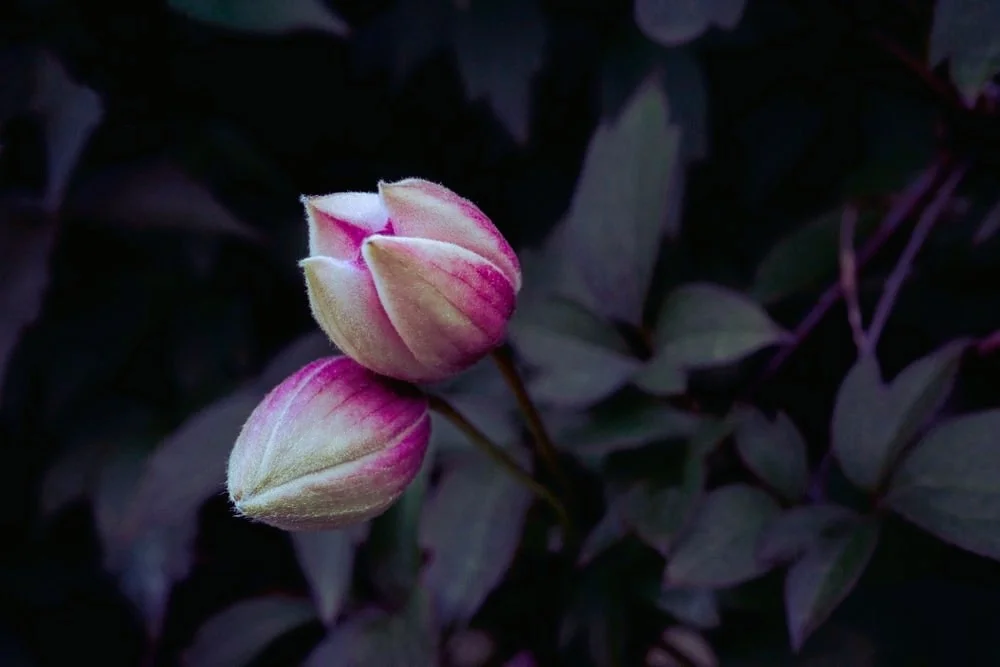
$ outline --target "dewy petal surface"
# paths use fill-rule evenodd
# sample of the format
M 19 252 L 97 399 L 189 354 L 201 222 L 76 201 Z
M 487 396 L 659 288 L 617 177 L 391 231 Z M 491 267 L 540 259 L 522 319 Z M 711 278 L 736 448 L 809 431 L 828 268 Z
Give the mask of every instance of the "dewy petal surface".
M 507 322 L 515 307 L 516 295 L 514 286 L 497 267 L 476 253 L 450 243 L 420 238 L 375 236 L 368 237 L 362 247 L 362 255 L 370 268 L 378 294 L 389 318 L 402 339 L 431 373 L 425 380 L 440 379 L 461 370 L 501 343 L 505 336 Z
M 422 179 L 411 178 L 392 183 L 379 182 L 379 193 L 397 236 L 423 238 L 451 243 L 478 254 L 492 262 L 508 279 L 516 293 L 521 287 L 521 272 L 518 258 L 511 247 L 489 219 L 476 205 L 445 187 Z
M 388 222 L 388 214 L 378 193 L 347 192 L 320 196 L 302 197 L 302 202 L 306 208 L 309 234 L 309 255 L 314 256 L 327 256 L 339 259 L 352 259 L 358 256 L 361 243 L 366 236 L 384 230 Z
M 314 319 L 338 348 L 364 366 L 376 372 L 402 380 L 420 381 L 425 373 L 424 365 L 417 360 L 391 322 L 381 302 L 371 274 L 362 263 L 333 259 L 326 257 L 310 257 L 300 262 L 305 274 L 310 305 Z

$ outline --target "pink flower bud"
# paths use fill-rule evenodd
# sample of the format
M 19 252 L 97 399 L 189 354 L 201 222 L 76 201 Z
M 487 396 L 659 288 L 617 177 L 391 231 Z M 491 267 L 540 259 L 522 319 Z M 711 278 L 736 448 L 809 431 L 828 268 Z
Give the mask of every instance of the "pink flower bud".
M 322 329 L 343 352 L 377 373 L 413 382 L 442 380 L 467 368 L 503 341 L 521 283 L 520 265 L 513 250 L 487 217 L 475 205 L 442 186 L 419 179 L 408 179 L 394 183 L 379 182 L 378 193 L 343 193 L 303 198 L 309 223 L 309 257 L 302 261 L 312 313 Z
M 385 511 L 401 495 L 420 468 L 429 441 L 430 423 L 427 398 L 414 387 L 374 374 L 345 356 L 320 359 L 305 366 L 272 390 L 254 410 L 237 439 L 228 465 L 228 489 L 231 500 L 242 515 L 290 531 L 334 528 L 367 520 Z

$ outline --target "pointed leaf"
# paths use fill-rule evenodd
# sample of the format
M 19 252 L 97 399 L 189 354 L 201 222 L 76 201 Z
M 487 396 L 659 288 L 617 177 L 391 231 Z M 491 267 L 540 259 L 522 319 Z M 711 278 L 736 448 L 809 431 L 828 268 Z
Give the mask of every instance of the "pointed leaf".
M 298 532 L 292 534 L 293 543 L 300 566 L 309 584 L 312 597 L 320 620 L 329 627 L 333 624 L 347 599 L 352 578 L 356 544 L 367 534 L 368 523 L 353 527 L 337 530 Z
M 532 493 L 509 474 L 494 463 L 478 455 L 449 468 L 425 507 L 420 528 L 420 543 L 428 553 L 429 561 L 424 572 L 424 586 L 435 601 L 442 623 L 465 623 L 474 615 L 489 594 L 503 578 L 518 549 L 527 511 L 534 499 Z
M 565 293 L 600 315 L 636 325 L 640 323 L 647 291 L 663 236 L 678 231 L 667 227 L 670 198 L 680 196 L 669 187 L 676 181 L 675 170 L 684 168 L 679 158 L 680 129 L 668 123 L 668 106 L 665 94 L 656 78 L 651 78 L 639 88 L 616 120 L 600 125 L 591 139 L 568 216 L 559 231 L 559 254 L 564 261 L 560 284 Z
M 613 502 L 612 509 L 620 514 L 628 526 L 647 544 L 666 556 L 671 552 L 682 529 L 690 519 L 703 492 L 705 471 L 701 461 L 696 458 L 689 458 L 684 467 L 682 483 L 666 487 L 645 483 L 634 486 Z
M 758 410 L 748 409 L 740 416 L 735 435 L 737 449 L 742 459 L 749 469 L 773 489 L 779 492 L 788 500 L 794 501 L 799 499 L 805 494 L 809 480 L 809 475 L 806 444 L 800 432 L 786 414 L 779 412 L 774 422 L 770 421 Z
M 1000 9 L 995 3 L 978 0 L 938 0 L 935 5 L 930 41 L 930 61 L 933 66 L 948 57 L 952 79 L 970 107 L 974 105 L 980 93 L 1000 70 L 1000 39 L 995 28 L 1000 24 Z
M 675 289 L 667 298 L 659 315 L 656 332 L 656 355 L 647 369 L 659 363 L 672 363 L 681 368 L 697 368 L 723 365 L 734 362 L 759 350 L 789 340 L 789 334 L 771 320 L 764 309 L 742 294 L 711 284 L 690 284 Z M 642 386 L 641 374 L 636 382 Z
M 637 0 L 635 4 L 635 20 L 641 30 L 651 39 L 664 46 L 676 46 L 692 40 L 703 34 L 710 26 L 715 25 L 728 30 L 734 28 L 739 22 L 742 16 L 745 0 L 708 0 L 701 2 L 679 2 L 672 0 Z
M 189 18 L 212 25 L 235 31 L 268 34 L 278 34 L 301 30 L 318 30 L 345 37 L 350 31 L 349 26 L 328 8 L 327 4 L 321 0 L 169 0 L 170 7 Z
M 818 504 L 791 508 L 771 522 L 762 533 L 757 546 L 757 555 L 759 559 L 776 565 L 796 558 L 810 548 L 818 544 L 830 531 L 835 530 L 851 520 L 856 515 L 843 506 L 831 504 Z
M 879 524 L 873 520 L 858 524 L 840 536 L 827 539 L 809 551 L 788 570 L 785 583 L 785 598 L 788 628 L 793 648 L 798 651 L 807 639 L 830 615 L 855 586 L 868 564 L 877 544 L 879 533 Z
M 665 577 L 670 585 L 722 588 L 748 581 L 768 571 L 771 566 L 758 560 L 756 556 L 757 541 L 766 525 L 779 514 L 780 508 L 774 500 L 761 490 L 747 485 L 738 484 L 720 488 L 707 495 L 692 522 L 689 532 L 681 539 L 668 562 Z
M 314 610 L 307 601 L 281 597 L 262 597 L 240 601 L 210 618 L 199 629 L 190 647 L 185 652 L 183 662 L 184 667 L 245 667 L 273 641 L 287 632 L 314 619 Z
M 581 548 L 577 561 L 578 565 L 586 565 L 602 553 L 627 535 L 629 528 L 623 519 L 620 512 L 610 506 L 601 519 L 588 534 Z
M 892 476 L 885 504 L 912 522 L 943 540 L 978 554 L 1000 560 L 1000 449 L 997 438 L 1000 431 L 1000 410 L 989 410 L 952 419 L 934 428 L 906 455 Z
M 901 450 L 940 407 L 952 388 L 967 341 L 955 341 L 908 366 L 888 386 L 883 382 L 877 360 L 870 356 L 862 357 L 849 372 L 838 391 L 832 419 L 832 447 L 846 476 L 860 487 L 869 490 L 875 489 L 887 473 Z
M 657 607 L 670 614 L 680 621 L 698 629 L 711 629 L 717 627 L 721 621 L 716 595 L 713 590 L 705 588 L 668 588 L 661 591 L 656 600 Z

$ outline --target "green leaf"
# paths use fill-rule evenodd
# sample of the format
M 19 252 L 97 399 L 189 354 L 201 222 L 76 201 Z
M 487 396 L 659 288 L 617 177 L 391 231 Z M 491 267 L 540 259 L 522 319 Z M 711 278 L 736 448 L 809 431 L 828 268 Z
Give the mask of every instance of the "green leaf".
M 809 480 L 809 475 L 806 443 L 795 425 L 786 414 L 780 412 L 772 423 L 757 409 L 748 409 L 741 412 L 735 434 L 736 445 L 739 455 L 750 470 L 772 488 L 780 493 L 788 500 L 794 501 L 800 499 L 806 492 Z
M 1000 560 L 1000 448 L 997 444 L 1000 431 L 1000 410 L 989 410 L 952 419 L 935 427 L 905 456 L 891 479 L 884 503 L 910 521 L 945 541 L 975 553 Z
M 471 619 L 493 589 L 499 584 L 517 552 L 527 512 L 534 498 L 531 492 L 508 473 L 477 453 L 474 457 L 451 465 L 425 505 L 420 528 L 420 544 L 429 554 L 429 562 L 423 573 L 424 586 L 434 600 L 442 623 L 463 623 Z
M 816 504 L 796 507 L 787 510 L 768 525 L 762 533 L 757 545 L 757 557 L 761 560 L 775 565 L 795 559 L 807 550 L 816 545 L 831 531 L 835 530 L 854 518 L 855 514 L 843 506 L 832 504 Z
M 431 612 L 431 605 L 425 594 L 417 589 L 404 607 L 396 614 L 388 614 L 380 610 L 364 610 L 337 627 L 313 650 L 304 663 L 305 667 L 438 667 L 438 628 Z
M 280 34 L 301 30 L 317 30 L 340 36 L 348 35 L 351 29 L 342 19 L 332 12 L 323 0 L 169 0 L 169 6 L 175 11 L 195 20 L 234 31 L 268 34 Z
M 183 664 L 187 667 L 245 667 L 273 641 L 289 631 L 314 619 L 315 615 L 312 607 L 307 601 L 275 596 L 257 598 L 240 601 L 210 618 L 199 629 L 191 645 L 184 653 Z
M 946 58 L 950 59 L 950 68 L 952 79 L 969 106 L 973 106 L 983 88 L 1000 70 L 1000 35 L 995 28 L 1000 22 L 1000 8 L 995 3 L 984 0 L 938 0 L 936 3 L 930 39 L 930 62 L 934 66 Z
M 717 627 L 721 621 L 716 595 L 713 590 L 705 588 L 668 588 L 661 591 L 656 600 L 657 607 L 673 616 L 680 621 L 699 629 L 711 629 Z
M 743 483 L 720 488 L 708 494 L 692 520 L 689 530 L 677 545 L 667 564 L 665 579 L 669 585 L 720 588 L 731 586 L 753 579 L 769 570 L 771 566 L 758 560 L 756 556 L 756 544 L 764 528 L 781 510 L 769 494 Z
M 758 304 L 739 293 L 713 284 L 689 284 L 675 289 L 666 299 L 659 316 L 656 331 L 656 356 L 636 378 L 636 384 L 645 389 L 646 374 L 663 364 L 672 364 L 678 368 L 702 368 L 729 364 L 762 349 L 788 340 L 789 334 L 770 319 L 766 312 Z
M 888 473 L 900 451 L 944 402 L 952 388 L 967 341 L 959 340 L 948 344 L 908 366 L 888 385 L 883 382 L 877 360 L 872 355 L 860 358 L 844 379 L 838 392 L 833 413 L 831 433 L 833 450 L 846 476 L 864 490 L 874 490 Z
M 528 140 L 531 104 L 531 86 L 533 77 L 543 63 L 545 40 L 544 19 L 534 0 L 477 0 L 468 10 L 457 12 L 453 33 L 453 39 L 459 67 L 468 95 L 472 99 L 485 98 L 511 135 L 521 144 Z
M 320 620 L 328 626 L 332 626 L 347 599 L 352 579 L 356 544 L 366 537 L 369 524 L 363 523 L 353 527 L 337 530 L 298 532 L 292 534 L 292 540 L 300 566 L 307 581 Z
M 704 481 L 702 468 L 697 465 L 690 465 L 683 484 L 666 487 L 655 486 L 651 484 L 640 484 L 632 487 L 614 503 L 614 509 L 620 513 L 624 520 L 644 542 L 664 555 L 668 554 L 674 545 L 678 535 L 691 515 L 701 494 Z
M 674 0 L 637 0 L 635 4 L 635 20 L 640 29 L 651 39 L 664 46 L 676 46 L 690 41 L 700 36 L 713 25 L 728 30 L 734 29 L 742 17 L 745 0 L 709 0 L 701 2 L 678 2 Z
M 876 547 L 879 535 L 879 523 L 865 520 L 841 535 L 827 539 L 807 552 L 803 557 L 790 567 L 785 579 L 785 599 L 788 629 L 793 648 L 797 651 L 801 649 L 806 640 L 829 616 L 854 587 L 867 566 Z
M 558 230 L 554 240 L 561 260 L 560 290 L 596 313 L 611 319 L 638 325 L 641 321 L 645 299 L 663 236 L 676 233 L 677 228 L 668 226 L 671 199 L 681 195 L 670 187 L 680 182 L 677 170 L 684 167 L 679 159 L 680 129 L 668 122 L 668 102 L 657 78 L 649 78 L 635 93 L 617 119 L 603 122 L 591 138 L 568 216 Z

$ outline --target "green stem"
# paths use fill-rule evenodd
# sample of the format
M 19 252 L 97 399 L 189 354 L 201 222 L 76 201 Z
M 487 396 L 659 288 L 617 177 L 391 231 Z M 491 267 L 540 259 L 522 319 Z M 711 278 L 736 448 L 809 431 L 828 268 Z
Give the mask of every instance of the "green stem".
M 563 504 L 549 489 L 535 479 L 507 452 L 495 443 L 441 396 L 430 395 L 430 408 L 443 416 L 458 428 L 488 456 L 541 499 L 551 506 L 556 513 L 564 533 L 564 543 L 575 542 L 575 529 Z

